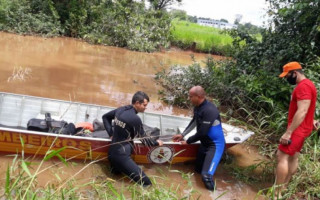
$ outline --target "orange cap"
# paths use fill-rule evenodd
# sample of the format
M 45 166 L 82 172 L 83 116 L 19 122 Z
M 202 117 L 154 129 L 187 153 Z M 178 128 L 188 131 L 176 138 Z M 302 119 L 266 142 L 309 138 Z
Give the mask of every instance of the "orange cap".
M 302 69 L 301 65 L 297 62 L 291 62 L 287 63 L 287 64 L 283 66 L 283 71 L 279 76 L 280 78 L 281 76 L 281 78 L 286 76 L 288 73 L 289 72 L 293 70 L 300 69 Z

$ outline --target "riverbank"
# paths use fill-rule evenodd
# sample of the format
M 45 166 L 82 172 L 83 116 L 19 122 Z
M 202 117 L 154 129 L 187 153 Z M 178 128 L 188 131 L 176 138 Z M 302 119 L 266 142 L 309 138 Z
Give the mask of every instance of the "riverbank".
M 94 2 L 86 0 L 76 3 L 72 1 L 54 1 L 50 0 L 41 2 L 35 0 L 27 1 L 16 1 L 4 0 L 0 2 L 0 31 L 28 35 L 36 35 L 48 37 L 64 36 L 81 39 L 92 44 L 99 44 L 126 48 L 132 50 L 144 52 L 154 52 L 174 46 L 199 52 L 219 55 L 230 56 L 232 51 L 232 38 L 225 32 L 218 29 L 198 25 L 198 24 L 185 21 L 173 20 L 171 14 L 164 9 L 159 10 L 146 7 L 145 2 L 127 1 L 112 2 Z

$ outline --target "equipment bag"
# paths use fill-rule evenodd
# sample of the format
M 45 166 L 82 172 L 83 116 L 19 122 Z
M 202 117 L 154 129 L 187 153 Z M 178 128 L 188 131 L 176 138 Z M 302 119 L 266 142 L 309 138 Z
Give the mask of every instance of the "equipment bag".
M 48 128 L 46 120 L 42 119 L 39 119 L 33 118 L 29 120 L 27 124 L 27 130 L 37 131 L 42 132 L 48 132 L 49 130 L 49 128 Z
M 61 129 L 60 133 L 66 135 L 75 135 L 77 131 L 76 130 L 75 125 L 72 123 L 70 123 L 68 124 Z
M 61 134 L 62 129 L 66 126 L 67 126 L 68 123 L 62 120 L 63 121 L 58 121 L 54 120 L 51 118 L 51 114 L 49 113 L 45 113 L 45 120 L 47 124 L 47 126 L 49 129 L 48 133 L 49 132 L 52 133 Z
M 73 128 L 71 124 L 65 131 L 64 129 L 68 124 L 67 122 L 63 121 L 57 121 L 52 119 L 50 113 L 45 113 L 45 119 L 39 119 L 33 118 L 28 121 L 27 126 L 27 130 L 31 130 L 35 131 L 46 132 L 61 134 L 73 134 L 76 132 L 71 129 Z
M 63 134 L 63 132 L 62 132 L 64 129 L 68 124 L 67 122 L 63 121 L 58 121 L 52 120 L 50 123 L 51 127 L 50 125 L 49 130 L 50 133 Z

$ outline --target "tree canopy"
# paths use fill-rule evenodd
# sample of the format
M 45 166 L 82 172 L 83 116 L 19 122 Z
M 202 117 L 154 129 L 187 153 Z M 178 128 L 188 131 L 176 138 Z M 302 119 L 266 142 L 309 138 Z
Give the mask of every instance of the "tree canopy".
M 181 0 L 148 0 L 153 9 L 158 10 L 162 10 L 175 3 L 180 3 L 183 1 Z

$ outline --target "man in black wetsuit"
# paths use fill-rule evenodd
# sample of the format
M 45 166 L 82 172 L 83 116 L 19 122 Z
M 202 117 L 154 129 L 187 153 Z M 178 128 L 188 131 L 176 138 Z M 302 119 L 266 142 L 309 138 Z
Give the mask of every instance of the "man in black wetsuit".
M 152 146 L 162 146 L 163 142 L 160 140 L 156 140 L 152 138 L 147 138 L 143 128 L 143 125 L 141 120 L 137 113 L 144 112 L 146 108 L 149 101 L 149 97 L 143 92 L 139 91 L 134 94 L 132 101 L 132 105 L 123 106 L 109 112 L 103 115 L 102 119 L 105 127 L 107 131 L 112 139 L 111 145 L 108 152 L 108 158 L 111 165 L 112 171 L 116 173 L 124 173 L 136 182 L 144 186 L 147 186 L 152 184 L 150 180 L 136 163 L 132 160 L 131 155 L 133 151 L 133 139 L 136 137 L 140 138 L 141 142 L 145 145 Z M 112 120 L 114 120 L 114 132 L 112 129 Z
M 194 110 L 194 114 L 193 118 L 182 134 L 180 134 L 173 136 L 173 141 L 181 141 L 181 144 L 190 144 L 196 142 L 200 140 L 201 144 L 198 153 L 196 163 L 196 172 L 201 173 L 202 179 L 207 189 L 214 190 L 215 186 L 213 180 L 213 176 L 220 161 L 225 147 L 225 140 L 221 124 L 221 121 L 219 112 L 215 105 L 205 99 L 205 90 L 200 86 L 193 86 L 189 91 L 189 98 L 191 102 L 195 107 Z M 197 126 L 197 130 L 196 134 L 188 138 L 187 141 L 182 141 L 184 136 L 194 129 Z

